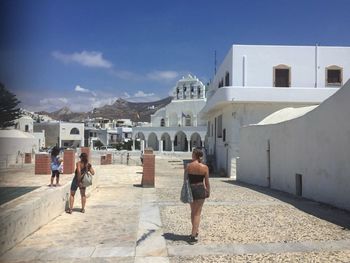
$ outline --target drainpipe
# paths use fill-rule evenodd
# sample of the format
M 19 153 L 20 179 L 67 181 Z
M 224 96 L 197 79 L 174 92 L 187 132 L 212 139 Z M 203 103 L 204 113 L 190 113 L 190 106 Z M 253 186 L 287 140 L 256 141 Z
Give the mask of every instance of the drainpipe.
M 317 88 L 318 84 L 318 73 L 317 75 L 318 71 L 317 73 L 318 69 L 318 44 L 316 44 L 315 49 L 315 88 Z
M 242 86 L 245 87 L 247 83 L 246 74 L 246 55 L 243 56 L 242 65 Z
M 271 170 L 270 155 L 270 140 L 268 140 L 267 143 L 267 173 L 268 187 L 271 188 Z

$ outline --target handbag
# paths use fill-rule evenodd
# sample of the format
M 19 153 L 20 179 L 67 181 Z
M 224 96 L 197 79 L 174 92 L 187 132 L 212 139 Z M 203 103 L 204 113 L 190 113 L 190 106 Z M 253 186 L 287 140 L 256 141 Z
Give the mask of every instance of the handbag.
M 193 201 L 192 191 L 190 187 L 187 171 L 185 169 L 184 176 L 184 180 L 183 185 L 181 191 L 180 200 L 184 203 L 192 203 Z
M 89 172 L 87 171 L 83 174 L 82 181 L 81 180 L 83 187 L 87 187 L 92 185 L 92 174 Z

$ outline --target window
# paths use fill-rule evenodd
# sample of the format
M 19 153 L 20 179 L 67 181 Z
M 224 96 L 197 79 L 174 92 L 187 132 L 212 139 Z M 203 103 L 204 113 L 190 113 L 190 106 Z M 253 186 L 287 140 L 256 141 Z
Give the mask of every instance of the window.
M 222 138 L 222 115 L 220 115 L 219 117 L 218 115 L 217 130 L 217 138 Z
M 194 98 L 194 93 L 195 95 L 194 91 L 194 87 L 192 86 L 191 86 L 190 91 L 190 97 L 191 99 Z
M 29 125 L 25 125 L 25 132 L 29 132 Z
M 341 67 L 333 65 L 326 68 L 326 85 L 329 86 L 341 86 L 342 84 L 343 70 Z
M 285 65 L 277 65 L 279 66 L 275 66 L 273 72 L 274 70 L 274 87 L 290 87 L 291 79 L 291 71 L 289 66 Z
M 197 98 L 200 98 L 201 96 L 201 89 L 198 85 L 197 90 Z
M 177 88 L 176 91 L 176 98 L 179 99 L 179 88 Z
M 93 137 L 93 132 L 90 132 L 89 135 L 89 137 Z
M 223 129 L 223 142 L 227 141 L 226 140 L 226 129 Z
M 226 72 L 225 77 L 225 86 L 230 86 L 230 77 L 229 72 Z
M 165 126 L 165 121 L 163 117 L 160 122 L 160 126 L 163 127 Z
M 191 116 L 190 115 L 186 115 L 185 120 L 185 126 L 191 126 Z
M 183 99 L 186 99 L 186 92 L 187 88 L 185 87 L 183 87 Z
M 72 128 L 70 132 L 71 135 L 78 135 L 79 134 L 79 130 L 76 128 Z

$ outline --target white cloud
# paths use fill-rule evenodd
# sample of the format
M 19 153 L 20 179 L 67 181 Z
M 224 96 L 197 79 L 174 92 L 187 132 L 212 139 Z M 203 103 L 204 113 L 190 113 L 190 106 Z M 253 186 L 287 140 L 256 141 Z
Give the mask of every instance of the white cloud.
M 94 96 L 96 96 L 96 93 L 88 89 L 84 88 L 79 85 L 76 85 L 75 90 L 75 91 L 85 93 L 89 93 L 93 95 Z
M 148 97 L 156 95 L 153 93 L 143 93 L 145 92 L 138 90 L 140 91 L 137 91 L 134 95 L 134 97 Z
M 159 81 L 168 81 L 173 80 L 179 76 L 179 73 L 175 71 L 155 71 L 151 72 L 146 75 L 148 79 Z
M 84 66 L 91 67 L 111 68 L 112 67 L 112 63 L 104 59 L 103 56 L 101 52 L 91 51 L 83 51 L 80 53 L 75 52 L 75 53 L 70 54 L 66 54 L 59 51 L 55 51 L 51 53 L 53 57 L 65 63 L 77 63 Z
M 140 75 L 135 73 L 134 73 L 130 71 L 124 70 L 119 70 L 113 69 L 109 72 L 112 72 L 110 73 L 120 79 L 127 80 L 141 80 L 145 78 Z

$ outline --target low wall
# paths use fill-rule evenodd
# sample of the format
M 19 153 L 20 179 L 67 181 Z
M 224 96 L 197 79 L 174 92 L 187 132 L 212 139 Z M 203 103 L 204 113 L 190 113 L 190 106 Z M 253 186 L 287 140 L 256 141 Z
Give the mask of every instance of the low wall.
M 0 206 L 0 255 L 13 247 L 25 238 L 63 213 L 68 207 L 68 202 L 69 198 L 71 181 L 60 187 L 51 188 L 44 186 L 36 190 L 11 201 Z M 95 167 L 96 174 L 93 178 L 93 185 L 87 189 L 87 197 L 91 196 L 91 192 L 97 187 L 99 183 L 98 166 Z M 80 193 L 78 189 L 76 193 L 74 207 L 81 207 Z

